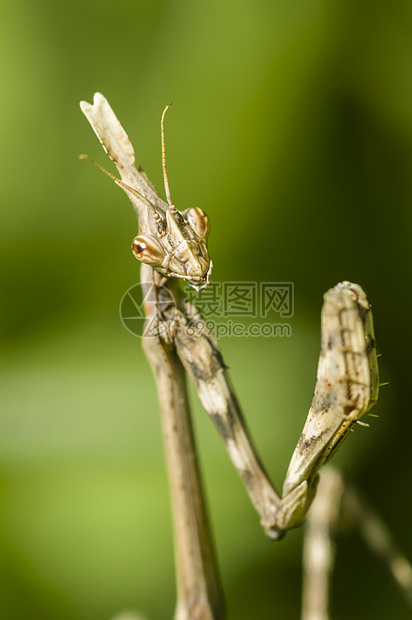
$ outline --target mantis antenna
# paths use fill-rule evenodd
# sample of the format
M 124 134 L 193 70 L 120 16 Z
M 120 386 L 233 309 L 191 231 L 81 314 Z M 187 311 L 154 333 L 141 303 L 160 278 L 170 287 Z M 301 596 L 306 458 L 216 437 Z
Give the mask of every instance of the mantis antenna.
M 91 162 L 99 168 L 103 172 L 108 176 L 119 186 L 128 191 L 141 200 L 145 205 L 154 210 L 154 208 L 152 204 L 144 195 L 121 180 L 107 170 L 97 162 L 87 155 L 85 154 L 80 154 L 78 159 L 85 159 Z
M 165 190 L 167 201 L 172 210 L 176 210 L 172 202 L 168 177 L 166 163 L 165 145 L 164 122 L 165 114 L 172 104 L 172 102 L 165 107 L 163 111 L 161 119 L 161 135 L 162 157 L 162 165 L 164 182 Z

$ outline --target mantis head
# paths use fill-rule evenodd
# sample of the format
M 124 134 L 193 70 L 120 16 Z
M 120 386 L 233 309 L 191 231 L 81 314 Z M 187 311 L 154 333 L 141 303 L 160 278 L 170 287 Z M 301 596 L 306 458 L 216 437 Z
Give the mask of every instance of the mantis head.
M 209 284 L 213 264 L 208 254 L 207 239 L 210 228 L 209 219 L 200 208 L 191 208 L 181 212 L 172 203 L 166 165 L 164 130 L 164 116 L 170 104 L 164 109 L 161 120 L 162 165 L 167 204 L 159 198 L 156 204 L 143 194 L 145 185 L 140 183 L 142 172 L 133 168 L 135 177 L 127 176 L 128 181 L 132 178 L 133 186 L 114 176 L 85 154 L 79 157 L 90 160 L 125 190 L 138 212 L 139 222 L 139 233 L 132 243 L 132 254 L 141 262 L 149 265 L 163 276 L 185 280 L 196 290 L 201 290 Z M 107 149 L 103 140 L 99 137 L 106 151 L 116 164 L 123 175 L 123 168 L 118 166 L 118 162 Z

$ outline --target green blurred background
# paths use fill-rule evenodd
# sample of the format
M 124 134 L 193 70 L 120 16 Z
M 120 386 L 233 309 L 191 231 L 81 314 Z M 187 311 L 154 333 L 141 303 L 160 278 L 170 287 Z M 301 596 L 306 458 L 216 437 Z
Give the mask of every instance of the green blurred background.
M 168 167 L 174 201 L 178 207 L 201 206 L 213 220 L 210 244 L 215 280 L 293 281 L 296 289 L 292 339 L 224 339 L 221 344 L 256 442 L 275 482 L 280 487 L 311 400 L 319 348 L 319 320 L 323 292 L 344 278 L 361 283 L 373 305 L 383 379 L 392 383 L 383 389 L 370 430 L 360 429 L 347 441 L 336 459 L 377 507 L 408 557 L 412 557 L 410 522 L 412 475 L 411 459 L 410 366 L 412 143 L 412 3 L 402 0 L 385 4 L 368 1 L 174 1 L 88 0 L 65 2 L 15 0 L 1 5 L 1 253 L 2 355 L 0 439 L 0 617 L 9 620 L 107 620 L 122 609 L 140 609 L 152 620 L 172 618 L 175 594 L 170 516 L 158 410 L 152 377 L 139 343 L 122 327 L 117 308 L 123 293 L 138 280 L 138 266 L 129 249 L 138 227 L 126 196 L 91 166 L 76 159 L 82 151 L 111 167 L 77 104 L 99 90 L 105 94 L 131 137 L 138 159 L 154 183 L 161 189 L 159 118 L 165 103 L 175 102 L 167 118 Z M 269 543 L 209 419 L 196 404 L 195 421 L 230 619 L 299 618 L 301 530 L 292 531 L 280 544 Z M 354 535 L 340 538 L 333 589 L 333 618 L 409 618 L 410 611 L 385 570 Z

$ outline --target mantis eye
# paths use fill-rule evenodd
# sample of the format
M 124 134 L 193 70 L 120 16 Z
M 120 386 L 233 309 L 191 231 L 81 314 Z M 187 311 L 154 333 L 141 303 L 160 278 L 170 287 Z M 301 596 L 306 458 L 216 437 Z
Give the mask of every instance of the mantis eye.
M 210 222 L 208 216 L 199 208 L 191 208 L 183 212 L 187 221 L 196 234 L 202 239 L 206 239 L 209 233 L 210 229 Z
M 133 241 L 132 246 L 132 251 L 135 257 L 142 262 L 153 266 L 160 265 L 164 259 L 164 252 L 162 247 L 158 241 L 152 236 L 147 234 L 138 235 Z

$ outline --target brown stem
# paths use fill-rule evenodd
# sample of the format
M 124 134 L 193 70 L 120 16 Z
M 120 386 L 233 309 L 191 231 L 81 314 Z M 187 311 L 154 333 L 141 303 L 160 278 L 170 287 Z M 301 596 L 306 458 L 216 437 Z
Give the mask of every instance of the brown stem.
M 334 564 L 335 553 L 334 544 L 334 537 L 337 530 L 344 486 L 343 478 L 336 470 L 326 469 L 323 473 L 319 485 L 316 499 L 307 518 L 303 554 L 303 569 L 302 620 L 329 620 L 329 611 L 330 585 Z
M 160 336 L 144 337 L 143 346 L 155 376 L 162 415 L 163 434 L 167 463 L 174 521 L 174 537 L 177 580 L 177 605 L 174 620 L 224 620 L 224 602 L 213 542 L 206 509 L 191 421 L 184 369 L 177 355 L 173 344 L 165 342 Z M 154 320 L 156 311 L 156 300 L 149 297 L 144 301 L 148 321 Z M 153 282 L 153 270 L 142 268 L 142 282 Z M 156 281 L 154 290 L 156 295 L 158 281 Z

